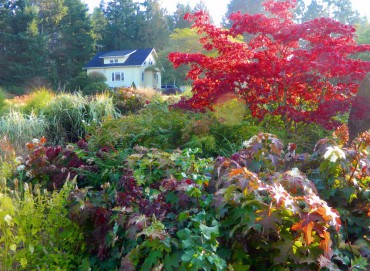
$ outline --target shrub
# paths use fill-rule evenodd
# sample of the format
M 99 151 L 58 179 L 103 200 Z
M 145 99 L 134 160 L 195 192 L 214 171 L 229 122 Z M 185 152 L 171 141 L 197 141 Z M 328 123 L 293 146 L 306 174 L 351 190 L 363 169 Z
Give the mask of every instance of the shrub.
M 67 182 L 63 188 L 58 192 L 49 193 L 40 191 L 36 186 L 33 191 L 32 186 L 24 184 L 24 191 L 16 190 L 12 193 L 5 193 L 0 190 L 0 248 L 0 270 L 76 270 L 81 262 L 85 246 L 82 233 L 77 226 L 68 217 L 68 196 L 74 185 L 74 182 Z
M 12 177 L 16 167 L 15 151 L 14 148 L 5 135 L 3 138 L 0 138 L 0 191 L 2 191 L 7 185 L 7 181 Z
M 137 89 L 124 87 L 120 87 L 122 88 L 116 88 L 112 90 L 115 105 L 119 111 L 123 114 L 127 114 L 134 113 L 141 109 L 147 104 L 149 103 L 149 100 L 143 95 L 143 92 L 138 93 Z
M 172 149 L 176 146 L 182 145 L 181 136 L 181 130 L 187 121 L 186 114 L 176 110 L 168 110 L 167 105 L 157 102 L 148 104 L 148 106 L 137 115 L 132 114 L 116 120 L 106 120 L 92 135 L 90 142 L 92 145 L 97 147 L 108 146 L 121 149 L 131 148 L 137 145 L 148 147 L 156 147 L 164 150 L 168 149 Z
M 202 114 L 171 109 L 169 110 L 166 103 L 157 101 L 150 103 L 135 115 L 128 115 L 116 120 L 109 120 L 103 123 L 102 126 L 95 131 L 90 139 L 91 144 L 98 147 L 105 146 L 110 146 L 116 148 L 131 148 L 136 145 L 152 148 L 153 147 L 165 150 L 172 150 L 178 148 L 202 148 L 204 156 L 218 156 L 220 148 L 225 153 L 232 153 L 239 148 L 245 137 L 251 136 L 263 128 L 261 128 L 248 121 L 243 121 L 232 126 L 221 123 L 216 120 L 212 114 Z
M 93 72 L 89 74 L 85 72 L 81 72 L 78 76 L 73 79 L 68 86 L 68 90 L 69 89 L 73 91 L 81 91 L 85 95 L 93 95 L 97 93 L 100 93 L 106 90 L 107 90 L 108 87 L 105 82 L 107 81 L 106 77 L 101 73 L 97 72 Z
M 275 135 L 260 133 L 244 143 L 244 148 L 229 158 L 220 157 L 214 162 L 210 159 L 198 159 L 197 151 L 187 150 L 168 153 L 155 149 L 136 147 L 135 152 L 126 159 L 119 179 L 102 185 L 101 190 L 77 189 L 71 193 L 71 216 L 83 229 L 88 241 L 90 260 L 86 267 L 99 270 L 151 270 L 155 269 L 174 270 L 229 270 L 315 270 L 320 269 L 327 270 L 346 269 L 355 266 L 359 270 L 366 270 L 368 263 L 362 255 L 366 256 L 366 236 L 368 232 L 368 199 L 363 197 L 367 192 L 363 189 L 357 189 L 356 195 L 360 197 L 361 209 L 349 209 L 356 213 L 357 219 L 348 220 L 356 226 L 348 231 L 346 224 L 346 215 L 337 204 L 326 202 L 320 195 L 321 190 L 294 165 L 302 169 L 326 153 L 314 154 L 311 158 L 295 154 L 296 145 L 290 144 L 287 153 L 283 153 L 284 145 Z M 356 178 L 362 177 L 360 187 L 366 187 L 369 174 L 360 167 L 355 169 Z M 318 150 L 325 150 L 326 145 L 319 144 Z M 359 165 L 369 162 L 363 157 Z M 353 187 L 354 183 L 347 182 L 348 187 Z
M 171 270 L 224 270 L 226 263 L 216 252 L 218 245 L 216 238 L 219 234 L 217 222 L 210 212 L 210 195 L 202 195 L 201 190 L 203 184 L 207 182 L 211 169 L 210 160 L 202 159 L 196 159 L 193 151 L 176 152 L 172 154 L 159 151 L 138 148 L 136 153 L 129 157 L 127 161 L 131 170 L 127 169 L 124 175 L 116 182 L 105 184 L 102 191 L 89 193 L 90 202 L 87 202 L 87 190 L 81 189 L 75 191 L 70 195 L 74 201 L 72 207 L 72 218 L 81 225 L 87 235 L 88 245 L 91 255 L 89 268 L 101 270 L 113 270 L 119 268 L 123 270 L 151 270 L 164 264 L 164 268 Z M 133 176 L 144 174 L 149 178 L 135 180 Z M 81 203 L 86 207 L 81 209 Z M 197 211 L 193 210 L 196 205 Z

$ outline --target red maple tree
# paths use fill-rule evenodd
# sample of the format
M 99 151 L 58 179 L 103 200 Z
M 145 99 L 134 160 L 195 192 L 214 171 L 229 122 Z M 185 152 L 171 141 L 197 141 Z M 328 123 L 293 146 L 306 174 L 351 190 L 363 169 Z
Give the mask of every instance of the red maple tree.
M 232 94 L 246 101 L 253 116 L 263 118 L 267 115 L 280 115 L 287 129 L 294 123 L 302 122 L 306 123 L 315 122 L 329 129 L 335 128 L 339 124 L 332 118 L 339 113 L 347 112 L 359 83 L 370 69 L 370 63 L 351 58 L 355 54 L 370 50 L 370 45 L 357 45 L 355 39 L 355 27 L 338 22 L 329 18 L 320 18 L 304 23 L 296 23 L 293 19 L 292 11 L 296 4 L 296 0 L 279 1 L 267 0 L 264 5 L 270 16 L 259 14 L 254 15 L 237 13 L 232 14 L 230 18 L 234 23 L 230 29 L 224 29 L 211 25 L 208 14 L 202 11 L 186 15 L 187 19 L 194 21 L 193 27 L 203 36 L 200 40 L 204 48 L 215 53 L 206 55 L 199 53 L 191 54 L 175 52 L 168 55 L 175 67 L 190 63 L 188 78 L 193 79 L 192 98 L 184 98 L 174 106 L 199 111 L 209 109 Z M 240 35 L 248 35 L 244 42 L 236 41 Z

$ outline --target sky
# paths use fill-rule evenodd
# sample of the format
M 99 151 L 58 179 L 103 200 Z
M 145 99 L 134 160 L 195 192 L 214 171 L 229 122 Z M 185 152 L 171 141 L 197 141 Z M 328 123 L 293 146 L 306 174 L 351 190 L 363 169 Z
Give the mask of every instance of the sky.
M 227 4 L 231 1 L 229 0 L 204 0 L 215 23 L 219 25 L 222 20 L 222 18 L 226 12 L 227 8 Z M 351 0 L 352 2 L 353 8 L 359 11 L 361 15 L 366 16 L 370 22 L 370 0 Z M 178 3 L 186 4 L 189 3 L 192 7 L 199 1 L 189 0 L 161 0 L 162 4 L 162 7 L 164 7 L 171 13 L 175 11 L 176 5 Z M 101 0 L 83 0 L 88 4 L 91 11 L 92 11 L 94 7 L 98 6 Z

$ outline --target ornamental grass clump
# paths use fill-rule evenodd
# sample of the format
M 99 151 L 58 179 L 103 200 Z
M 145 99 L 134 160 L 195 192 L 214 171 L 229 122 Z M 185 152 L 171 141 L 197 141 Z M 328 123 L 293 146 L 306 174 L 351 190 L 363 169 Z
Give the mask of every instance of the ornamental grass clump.
M 14 110 L 11 110 L 0 118 L 0 137 L 6 136 L 9 141 L 14 147 L 17 153 L 24 153 L 25 149 L 25 143 L 33 139 L 34 138 L 38 138 L 44 135 L 46 131 L 49 127 L 48 121 L 42 116 L 38 116 L 33 113 L 29 114 L 29 115 L 18 112 Z
M 46 136 L 51 144 L 64 144 L 68 142 L 76 142 L 80 139 L 85 137 L 92 128 L 88 126 L 98 127 L 104 119 L 113 119 L 119 117 L 120 113 L 116 109 L 113 102 L 113 98 L 109 94 L 105 93 L 94 96 L 84 96 L 80 93 L 69 94 L 63 93 L 55 97 L 44 110 L 45 117 L 49 123 L 49 125 Z

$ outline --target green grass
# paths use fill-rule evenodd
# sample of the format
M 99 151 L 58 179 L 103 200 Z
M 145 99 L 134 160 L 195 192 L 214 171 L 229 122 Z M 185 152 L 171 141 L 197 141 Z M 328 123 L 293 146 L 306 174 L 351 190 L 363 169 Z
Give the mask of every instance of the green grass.
M 0 137 L 6 137 L 13 146 L 17 153 L 25 153 L 25 143 L 32 140 L 34 138 L 39 138 L 43 136 L 48 126 L 48 124 L 44 117 L 33 114 L 24 114 L 17 111 L 12 110 L 0 117 Z

